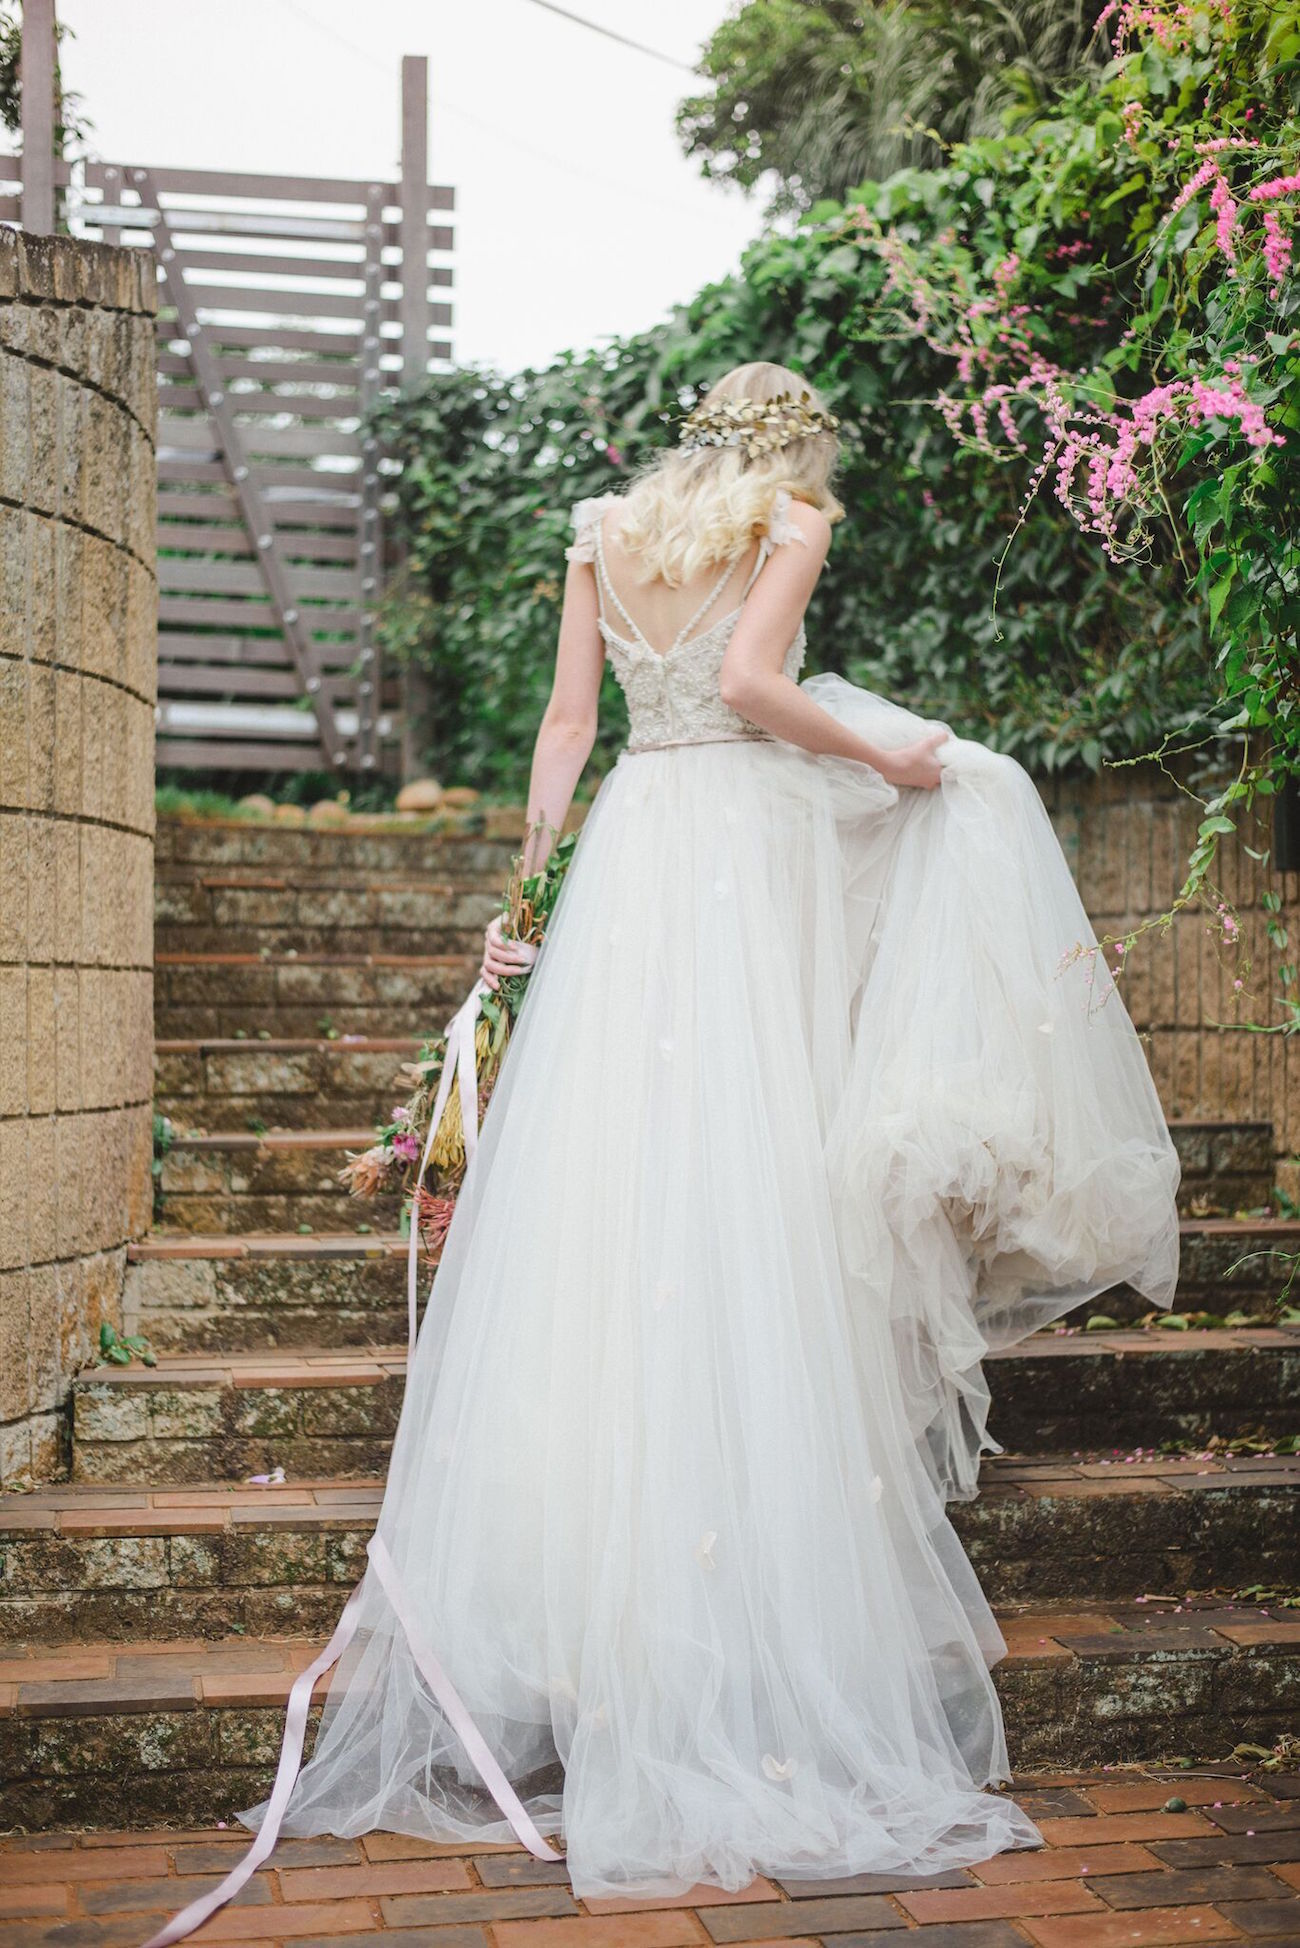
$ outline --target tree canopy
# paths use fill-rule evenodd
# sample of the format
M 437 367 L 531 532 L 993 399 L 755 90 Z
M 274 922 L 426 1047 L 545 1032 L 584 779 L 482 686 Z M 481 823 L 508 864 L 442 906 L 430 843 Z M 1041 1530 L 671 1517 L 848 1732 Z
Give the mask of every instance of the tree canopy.
M 749 190 L 775 177 L 772 210 L 805 209 L 820 198 L 838 198 L 869 178 L 880 179 L 907 165 L 934 165 L 951 142 L 1001 133 L 1005 124 L 1019 125 L 1039 110 L 1058 84 L 1104 64 L 1104 43 L 1093 28 L 1100 0 L 750 0 L 716 30 L 704 49 L 698 67 L 707 87 L 684 101 L 678 112 L 678 132 L 687 154 L 700 157 L 705 175 Z

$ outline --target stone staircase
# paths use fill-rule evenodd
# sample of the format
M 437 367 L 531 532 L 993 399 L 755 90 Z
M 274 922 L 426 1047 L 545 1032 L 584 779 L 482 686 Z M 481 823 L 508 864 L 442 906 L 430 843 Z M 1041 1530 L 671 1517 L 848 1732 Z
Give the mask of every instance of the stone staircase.
M 166 1355 L 153 1367 L 108 1367 L 81 1376 L 74 1394 L 74 1467 L 76 1479 L 95 1484 L 234 1482 L 282 1464 L 292 1475 L 382 1476 L 402 1397 L 405 1348 Z M 1180 1444 L 1193 1447 L 1211 1435 L 1232 1441 L 1265 1424 L 1274 1436 L 1300 1434 L 1300 1332 L 1262 1327 L 1255 1331 L 1156 1333 L 1045 1334 L 989 1358 L 986 1368 L 995 1401 L 989 1424 L 1002 1444 L 1023 1457 Z
M 87 1369 L 74 1386 L 71 1481 L 0 1499 L 0 1819 L 8 1825 L 184 1823 L 229 1816 L 268 1788 L 290 1682 L 328 1632 L 362 1567 L 401 1397 L 405 1327 L 404 1253 L 393 1208 L 343 1197 L 336 1170 L 404 1092 L 396 1073 L 422 1036 L 439 1029 L 474 977 L 481 933 L 509 868 L 512 843 L 451 833 L 172 823 L 159 832 L 157 1101 L 173 1124 L 155 1232 L 130 1252 L 125 1323 L 151 1339 L 158 1365 Z M 987 1464 L 981 1496 L 954 1517 L 1002 1620 L 1010 1651 L 996 1672 L 1018 1764 L 1069 1767 L 1183 1754 L 1222 1755 L 1238 1740 L 1300 1729 L 1300 1616 L 1283 1599 L 1300 1585 L 1300 1460 L 1271 1446 L 1300 1432 L 1300 1332 L 1274 1323 L 1280 1252 L 1300 1248 L 1300 1225 L 1269 1219 L 1273 1150 L 1268 1126 L 1197 1123 L 1176 1131 L 1185 1166 L 1183 1309 L 1243 1324 L 1139 1330 L 1140 1304 L 1122 1291 L 1097 1304 L 1117 1325 L 1050 1332 L 989 1361 L 994 1431 L 1009 1451 Z M 283 1467 L 283 1486 L 248 1483 Z

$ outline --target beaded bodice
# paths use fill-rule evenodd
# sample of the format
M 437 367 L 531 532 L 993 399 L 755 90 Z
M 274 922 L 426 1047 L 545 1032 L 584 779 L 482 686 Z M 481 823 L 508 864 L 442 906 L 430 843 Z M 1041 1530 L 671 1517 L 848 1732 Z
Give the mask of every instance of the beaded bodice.
M 721 741 L 764 741 L 770 736 L 723 702 L 718 686 L 726 647 L 742 612 L 743 602 L 695 634 L 690 623 L 668 650 L 657 651 L 646 642 L 615 631 L 603 611 L 606 592 L 621 609 L 605 571 L 599 522 L 618 497 L 611 495 L 579 503 L 572 516 L 577 537 L 568 557 L 592 562 L 602 585 L 600 627 L 608 659 L 626 699 L 629 718 L 629 751 L 662 746 Z M 789 496 L 779 496 L 767 534 L 761 537 L 759 559 L 743 594 L 747 593 L 773 546 L 803 537 L 788 517 Z M 785 675 L 797 679 L 805 657 L 806 639 L 802 623 L 784 659 Z
M 608 658 L 628 704 L 630 749 L 659 744 L 713 741 L 722 738 L 765 739 L 768 735 L 723 702 L 718 686 L 724 653 L 740 613 L 737 609 L 694 637 L 662 654 L 615 636 L 606 623 L 601 625 Z M 804 660 L 806 640 L 802 625 L 785 658 L 785 675 L 796 678 Z

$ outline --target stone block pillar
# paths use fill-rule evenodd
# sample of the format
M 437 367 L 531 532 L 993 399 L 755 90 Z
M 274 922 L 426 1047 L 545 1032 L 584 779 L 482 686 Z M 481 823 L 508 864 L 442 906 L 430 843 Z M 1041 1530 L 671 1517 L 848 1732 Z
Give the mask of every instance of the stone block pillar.
M 151 253 L 0 230 L 0 1481 L 51 1474 L 63 1458 L 63 1410 L 70 1378 L 92 1350 L 102 1319 L 119 1320 L 126 1242 L 147 1228 L 151 1199 L 153 733 L 156 676 L 154 267 Z

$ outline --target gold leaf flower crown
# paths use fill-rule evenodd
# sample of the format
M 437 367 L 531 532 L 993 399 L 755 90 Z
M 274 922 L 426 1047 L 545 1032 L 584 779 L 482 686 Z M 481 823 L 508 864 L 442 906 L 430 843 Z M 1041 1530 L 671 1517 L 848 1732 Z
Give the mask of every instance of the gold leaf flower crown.
M 706 447 L 741 447 L 750 459 L 776 450 L 795 441 L 821 433 L 832 433 L 840 426 L 837 417 L 814 406 L 806 390 L 799 395 L 786 391 L 766 400 L 725 398 L 696 406 L 680 424 L 679 445 L 686 453 Z

